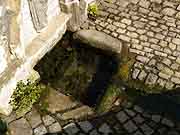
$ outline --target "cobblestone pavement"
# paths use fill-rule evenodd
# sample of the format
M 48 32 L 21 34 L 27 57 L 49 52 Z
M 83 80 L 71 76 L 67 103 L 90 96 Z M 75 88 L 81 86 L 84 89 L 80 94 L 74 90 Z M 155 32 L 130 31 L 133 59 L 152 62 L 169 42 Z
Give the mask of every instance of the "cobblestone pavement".
M 165 117 L 159 114 L 152 114 L 147 112 L 139 106 L 135 105 L 133 105 L 129 102 L 125 102 L 125 103 L 118 107 L 119 109 L 106 114 L 105 115 L 92 120 L 74 123 L 71 123 L 63 127 L 63 134 L 69 134 L 67 135 L 74 134 L 82 135 L 84 134 L 95 135 L 99 135 L 103 134 L 108 135 L 178 135 L 180 134 L 180 130 L 179 123 Z M 71 127 L 73 127 L 73 132 Z
M 169 117 L 165 117 L 165 115 L 151 113 L 146 111 L 141 107 L 137 105 L 133 105 L 131 102 L 123 101 L 120 106 L 113 111 L 107 113 L 97 117 L 93 117 L 88 119 L 85 118 L 80 120 L 76 119 L 78 115 L 84 111 L 81 107 L 75 107 L 73 114 L 73 119 L 68 119 L 66 122 L 62 120 L 63 116 L 63 113 L 58 113 L 41 116 L 38 112 L 34 109 L 23 117 L 14 119 L 16 115 L 12 114 L 11 117 L 6 118 L 6 121 L 9 122 L 9 127 L 12 135 L 45 135 L 43 134 L 55 135 L 59 134 L 66 135 L 120 135 L 180 135 L 180 123 L 174 120 Z
M 101 0 L 100 3 L 101 10 L 100 11 L 100 17 L 95 21 L 90 21 L 82 26 L 82 28 L 89 29 L 96 29 L 104 32 L 125 42 L 130 47 L 130 51 L 137 54 L 135 65 L 134 63 L 132 78 L 141 80 L 149 84 L 153 84 L 157 83 L 163 87 L 170 88 L 179 86 L 180 82 L 180 14 L 180 2 L 177 0 L 113 0 L 105 1 Z M 140 135 L 180 135 L 180 122 L 166 115 L 166 112 L 156 113 L 150 112 L 136 104 L 133 105 L 131 102 L 123 101 L 115 110 L 96 117 L 91 112 L 88 107 L 78 104 L 70 109 L 56 113 L 50 113 L 46 115 L 40 115 L 37 110 L 33 108 L 31 112 L 27 113 L 24 117 L 17 118 L 13 112 L 10 117 L 3 118 L 8 124 L 12 135 L 37 135 L 52 134 L 56 135 L 56 133 L 64 135 Z
M 46 113 L 40 113 L 34 106 L 32 110 L 22 117 L 17 117 L 15 113 L 13 113 L 8 117 L 1 117 L 7 122 L 10 135 L 58 135 L 103 135 L 165 135 L 180 135 L 180 119 L 178 116 L 180 111 L 178 110 L 179 106 L 175 106 L 175 104 L 164 103 L 160 102 L 163 101 L 158 98 L 153 100 L 157 100 L 161 103 L 155 101 L 155 105 L 151 102 L 149 107 L 145 107 L 141 102 L 148 106 L 147 100 L 146 102 L 141 96 L 142 101 L 138 102 L 133 101 L 133 102 L 127 99 L 117 101 L 114 107 L 111 111 L 100 115 L 96 114 L 92 109 L 76 101 L 72 100 L 69 97 L 59 93 L 58 91 L 51 90 L 49 96 L 46 101 L 48 101 L 49 105 L 47 109 Z M 158 108 L 154 112 L 151 106 Z M 161 111 L 156 111 L 160 108 Z M 149 97 L 145 97 L 146 99 Z
M 130 48 L 130 52 L 137 54 L 136 61 L 133 67 L 133 71 L 132 78 L 137 79 L 143 81 L 147 84 L 158 84 L 163 87 L 170 89 L 174 87 L 178 87 L 180 83 L 180 19 L 180 1 L 176 0 L 99 0 L 99 8 L 100 6 L 99 17 L 94 21 L 89 21 L 82 26 L 83 29 L 95 29 L 106 33 L 125 42 Z

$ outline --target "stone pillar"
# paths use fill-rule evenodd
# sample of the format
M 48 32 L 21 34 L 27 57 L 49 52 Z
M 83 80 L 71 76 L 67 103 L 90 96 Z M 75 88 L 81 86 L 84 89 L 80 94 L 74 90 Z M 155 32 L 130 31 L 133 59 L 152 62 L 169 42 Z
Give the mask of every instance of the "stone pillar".
M 86 21 L 88 18 L 88 5 L 91 3 L 95 2 L 95 0 L 80 0 L 80 17 L 81 23 L 85 23 L 83 22 Z
M 85 22 L 87 19 L 88 18 L 87 13 L 88 5 L 96 0 L 60 0 L 60 7 L 63 13 L 64 12 L 70 14 L 72 14 L 72 17 L 68 23 L 68 30 L 72 31 L 73 32 L 78 31 L 76 30 L 80 29 L 81 24 Z
M 72 14 L 72 16 L 67 25 L 68 30 L 75 32 L 76 31 L 80 28 L 80 11 L 79 4 L 79 0 L 71 0 L 73 1 L 67 0 L 60 0 L 60 5 L 61 11 L 66 13 L 68 14 Z

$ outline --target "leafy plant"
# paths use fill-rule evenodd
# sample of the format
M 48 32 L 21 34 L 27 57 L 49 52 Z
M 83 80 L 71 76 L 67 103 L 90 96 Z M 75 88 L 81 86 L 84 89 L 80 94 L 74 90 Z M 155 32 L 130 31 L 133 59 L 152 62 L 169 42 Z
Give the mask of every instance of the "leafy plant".
M 98 5 L 95 3 L 91 4 L 90 4 L 88 8 L 88 14 L 93 17 L 96 17 L 98 14 Z
M 21 115 L 23 115 L 31 109 L 33 104 L 38 101 L 42 92 L 45 88 L 37 83 L 32 83 L 29 79 L 25 85 L 25 83 L 21 81 L 18 83 L 14 93 L 13 94 L 11 98 L 12 98 L 10 102 L 10 103 L 15 111 L 16 111 L 17 115 L 23 116 Z

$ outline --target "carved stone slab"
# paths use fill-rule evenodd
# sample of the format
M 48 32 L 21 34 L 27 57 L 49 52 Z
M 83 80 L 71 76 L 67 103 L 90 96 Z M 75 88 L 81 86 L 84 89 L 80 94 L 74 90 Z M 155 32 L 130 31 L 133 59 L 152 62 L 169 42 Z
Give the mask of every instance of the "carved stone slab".
M 34 25 L 34 29 L 35 28 L 37 32 L 39 32 L 46 26 L 48 22 L 47 17 L 47 11 L 48 7 L 47 2 L 49 0 L 28 0 L 29 5 L 30 9 L 30 14 L 31 12 L 32 20 Z

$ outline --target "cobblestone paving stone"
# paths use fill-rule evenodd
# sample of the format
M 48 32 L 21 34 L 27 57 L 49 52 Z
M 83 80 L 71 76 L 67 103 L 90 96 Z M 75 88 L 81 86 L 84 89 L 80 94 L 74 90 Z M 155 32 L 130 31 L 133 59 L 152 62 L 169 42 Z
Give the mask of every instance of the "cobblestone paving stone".
M 180 1 L 176 0 L 109 0 L 99 0 L 98 2 L 100 7 L 99 16 L 94 22 L 90 20 L 83 25 L 82 24 L 82 29 L 95 29 L 106 33 L 125 42 L 130 48 L 130 52 L 137 54 L 136 61 L 133 67 L 133 71 L 132 78 L 137 79 L 143 81 L 147 84 L 157 84 L 163 87 L 170 89 L 174 87 L 178 87 L 180 84 L 180 20 Z M 156 65 L 156 67 L 153 66 Z
M 180 82 L 180 27 L 180 4 L 178 0 L 110 0 L 112 2 L 100 1 L 101 5 L 100 16 L 95 22 L 91 21 L 87 22 L 90 24 L 85 23 L 82 28 L 95 29 L 102 31 L 124 41 L 130 47 L 130 51 L 137 54 L 136 59 L 138 61 L 134 64 L 133 77 L 135 79 L 143 80 L 147 83 L 159 83 L 161 86 L 170 88 L 179 86 Z M 60 112 L 56 113 L 51 113 L 45 116 L 41 115 L 34 109 L 23 117 L 17 118 L 14 113 L 4 119 L 8 124 L 12 131 L 13 135 L 37 135 L 52 134 L 54 135 L 58 134 L 67 135 L 180 135 L 180 122 L 162 114 L 154 114 L 147 111 L 138 105 L 134 105 L 128 101 L 120 105 L 117 109 L 97 117 L 80 119 L 68 119 L 64 120 L 63 116 Z M 79 107 L 74 107 L 74 109 L 78 110 Z M 156 70 L 152 67 L 156 65 Z M 144 66 L 137 66 L 142 65 Z
M 175 120 L 168 116 L 165 116 L 161 114 L 154 114 L 149 112 L 137 105 L 128 106 L 129 101 L 124 101 L 120 106 L 109 112 L 105 114 L 98 116 L 93 116 L 92 118 L 74 119 L 68 120 L 65 122 L 57 116 L 60 113 L 51 114 L 42 116 L 34 109 L 25 116 L 21 118 L 16 118 L 14 114 L 9 117 L 5 118 L 11 130 L 11 132 L 16 133 L 14 135 L 24 134 L 29 135 L 43 135 L 47 134 L 52 135 L 180 135 L 180 121 Z

